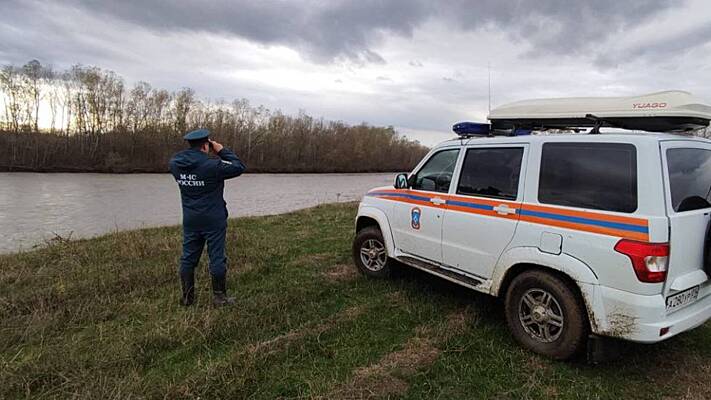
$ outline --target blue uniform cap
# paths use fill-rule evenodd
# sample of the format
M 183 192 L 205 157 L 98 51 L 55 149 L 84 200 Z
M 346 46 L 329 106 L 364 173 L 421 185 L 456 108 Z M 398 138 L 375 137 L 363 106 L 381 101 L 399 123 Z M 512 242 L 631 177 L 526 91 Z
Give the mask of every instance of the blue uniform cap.
M 182 138 L 185 140 L 190 141 L 203 139 L 209 137 L 210 133 L 209 130 L 205 129 L 200 129 L 189 132 Z

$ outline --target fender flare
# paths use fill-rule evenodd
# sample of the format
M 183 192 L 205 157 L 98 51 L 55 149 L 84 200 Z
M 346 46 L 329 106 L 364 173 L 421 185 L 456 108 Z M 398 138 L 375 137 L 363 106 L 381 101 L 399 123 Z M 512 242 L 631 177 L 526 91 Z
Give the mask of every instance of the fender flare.
M 389 221 L 386 214 L 378 208 L 370 206 L 361 206 L 356 217 L 356 227 L 359 219 L 365 217 L 370 218 L 376 221 L 384 238 L 386 250 L 389 256 L 393 257 L 395 253 L 395 248 L 394 241 Z
M 597 275 L 591 270 L 589 266 L 580 260 L 565 253 L 557 255 L 542 252 L 536 247 L 515 247 L 504 252 L 499 259 L 492 274 L 492 281 L 490 289 L 490 294 L 498 296 L 503 281 L 509 270 L 516 265 L 523 264 L 531 264 L 549 268 L 560 272 L 568 276 L 580 286 L 580 284 L 594 285 L 598 285 L 599 281 Z

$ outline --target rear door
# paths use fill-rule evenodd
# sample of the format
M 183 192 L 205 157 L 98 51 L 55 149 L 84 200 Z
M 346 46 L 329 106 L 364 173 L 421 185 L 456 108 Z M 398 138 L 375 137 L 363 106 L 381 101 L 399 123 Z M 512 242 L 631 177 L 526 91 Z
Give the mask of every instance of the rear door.
M 499 257 L 514 236 L 523 194 L 522 168 L 525 164 L 527 144 L 507 144 L 505 145 L 484 145 L 467 148 L 453 195 L 448 199 L 442 230 L 443 264 L 485 279 L 489 279 Z
M 711 216 L 711 145 L 702 142 L 690 141 L 669 141 L 661 142 L 662 158 L 667 178 L 666 182 L 667 208 L 670 224 L 670 256 L 667 279 L 664 290 L 667 297 L 687 290 L 693 292 L 697 286 L 709 279 L 704 271 L 704 258 L 705 240 Z M 667 304 L 668 311 L 673 311 L 674 305 Z

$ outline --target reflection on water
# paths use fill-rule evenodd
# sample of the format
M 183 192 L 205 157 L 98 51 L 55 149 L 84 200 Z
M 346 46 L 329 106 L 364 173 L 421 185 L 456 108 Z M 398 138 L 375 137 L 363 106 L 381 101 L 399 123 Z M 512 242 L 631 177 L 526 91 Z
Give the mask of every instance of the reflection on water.
M 142 227 L 179 224 L 181 220 L 179 193 L 173 178 L 167 174 L 74 174 L 0 173 L 0 253 L 27 249 L 54 236 L 88 237 L 108 232 Z M 262 215 L 281 213 L 329 202 L 359 200 L 366 191 L 372 187 L 392 184 L 395 174 L 248 174 L 226 182 L 225 195 L 230 216 Z

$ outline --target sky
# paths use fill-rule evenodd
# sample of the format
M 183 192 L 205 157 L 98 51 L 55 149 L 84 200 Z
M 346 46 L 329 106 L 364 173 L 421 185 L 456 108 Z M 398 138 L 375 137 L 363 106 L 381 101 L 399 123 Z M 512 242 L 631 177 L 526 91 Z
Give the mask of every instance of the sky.
M 259 0 L 132 0 L 110 1 L 84 0 L 0 0 L 0 64 L 23 64 L 33 58 L 59 69 L 79 63 L 114 70 L 130 84 L 143 80 L 164 89 L 193 88 L 201 98 L 230 100 L 240 98 L 288 113 L 303 111 L 315 116 L 352 123 L 393 126 L 402 134 L 429 146 L 451 137 L 451 126 L 458 121 L 484 121 L 489 107 L 527 98 L 581 96 L 627 96 L 672 89 L 688 90 L 707 102 L 711 102 L 711 0 L 481 0 L 477 1 L 391 0 Z

